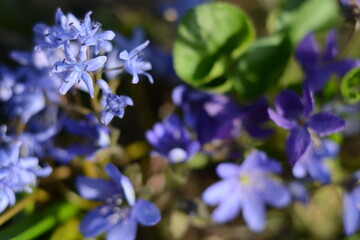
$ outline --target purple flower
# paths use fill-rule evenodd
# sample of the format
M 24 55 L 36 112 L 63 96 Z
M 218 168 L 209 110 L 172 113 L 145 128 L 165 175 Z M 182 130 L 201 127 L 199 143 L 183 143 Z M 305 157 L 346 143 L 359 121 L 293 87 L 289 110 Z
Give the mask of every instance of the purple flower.
M 148 73 L 145 71 L 151 70 L 152 66 L 150 62 L 144 60 L 142 50 L 143 52 L 144 48 L 151 42 L 148 40 L 134 49 L 133 49 L 129 54 L 127 50 L 122 51 L 119 56 L 122 61 L 123 59 L 123 64 L 124 68 L 129 74 L 133 75 L 132 82 L 133 84 L 137 84 L 139 82 L 139 78 L 138 75 L 143 75 L 147 76 L 150 82 L 152 83 L 154 82 L 152 76 Z
M 99 31 L 101 27 L 101 23 L 92 23 L 90 16 L 92 13 L 90 10 L 85 16 L 84 21 L 78 21 L 74 20 L 71 24 L 72 29 L 78 33 L 77 39 L 82 45 L 89 46 L 94 46 L 96 56 L 102 49 L 106 52 L 111 52 L 112 48 L 110 41 L 114 39 L 115 35 L 114 31 L 102 31 L 104 32 Z
M 246 223 L 251 230 L 257 232 L 264 230 L 265 226 L 265 220 L 266 216 L 265 203 L 277 208 L 285 207 L 290 201 L 290 195 L 287 188 L 272 178 L 271 174 L 280 172 L 282 167 L 273 159 L 268 158 L 264 152 L 258 151 L 254 151 L 249 155 L 241 165 L 230 163 L 220 163 L 216 169 L 218 175 L 222 180 L 208 187 L 202 195 L 202 199 L 209 205 L 218 205 L 212 214 L 212 219 L 217 223 L 224 223 L 234 219 L 242 210 L 243 216 Z
M 80 225 L 80 232 L 87 238 L 93 238 L 101 234 L 106 232 L 106 240 L 135 240 L 136 236 L 137 228 L 138 223 L 145 226 L 151 226 L 157 224 L 161 219 L 160 213 L 157 207 L 152 203 L 143 199 L 139 199 L 136 201 L 134 189 L 130 181 L 126 176 L 122 175 L 118 169 L 112 164 L 105 165 L 105 171 L 112 180 L 97 179 L 82 177 L 77 177 L 77 188 L 81 196 L 86 199 L 103 202 L 105 203 L 89 212 L 83 219 Z
M 0 101 L 6 101 L 10 99 L 13 94 L 13 88 L 15 85 L 17 79 L 17 75 L 15 71 L 13 71 L 6 66 L 4 65 L 0 65 Z
M 152 153 L 161 156 L 167 159 L 171 163 L 175 163 L 188 161 L 192 156 L 200 150 L 200 143 L 196 141 L 192 140 L 190 133 L 186 129 L 181 122 L 181 120 L 174 114 L 173 114 L 164 119 L 162 123 L 156 123 L 152 130 L 148 130 L 146 133 L 146 138 L 156 150 Z
M 24 158 L 20 157 L 20 142 L 14 142 L 9 147 L 5 147 L 0 148 L 0 213 L 9 205 L 14 205 L 15 201 L 15 193 L 21 192 L 25 191 L 30 192 L 32 191 L 31 186 L 35 186 L 37 181 L 37 177 L 45 177 L 49 175 L 52 170 L 50 166 L 43 167 L 42 169 L 39 165 L 39 160 L 34 157 L 26 157 Z
M 60 94 L 65 95 L 70 88 L 77 82 L 83 81 L 87 87 L 87 88 L 92 98 L 94 94 L 93 82 L 92 78 L 87 71 L 94 71 L 101 67 L 106 61 L 107 57 L 105 56 L 100 56 L 93 59 L 87 60 L 87 46 L 81 46 L 77 59 L 75 56 L 69 44 L 65 44 L 65 49 L 66 59 L 63 61 L 59 61 L 55 63 L 50 72 L 51 73 L 60 73 L 65 72 L 67 73 L 60 88 Z
M 108 125 L 111 120 L 112 120 L 114 116 L 121 118 L 124 116 L 125 111 L 125 107 L 129 105 L 133 107 L 133 102 L 131 98 L 127 96 L 123 96 L 123 95 L 120 96 L 113 94 L 109 86 L 104 80 L 101 79 L 97 81 L 97 83 L 100 87 L 102 90 L 103 94 L 102 105 L 103 109 L 101 117 L 101 122 L 106 125 Z
M 312 91 L 317 91 L 321 90 L 332 74 L 335 74 L 342 78 L 348 71 L 357 66 L 359 66 L 360 62 L 355 60 L 348 59 L 338 60 L 338 49 L 336 45 L 336 35 L 335 31 L 330 31 L 327 36 L 326 41 L 326 45 L 323 52 L 320 51 L 313 34 L 308 34 L 298 45 L 295 52 L 295 56 L 301 65 L 305 72 L 304 86 L 309 88 Z
M 45 147 L 49 155 L 57 162 L 62 164 L 66 164 L 76 157 L 84 156 L 86 160 L 92 160 L 95 154 L 98 150 L 110 146 L 110 130 L 105 126 L 99 123 L 96 117 L 92 114 L 85 115 L 85 119 L 75 120 L 65 117 L 63 118 L 62 123 L 63 130 L 74 138 L 76 138 L 76 141 L 71 142 L 67 145 L 63 147 L 59 147 L 55 145 L 54 141 L 48 142 Z
M 329 183 L 331 179 L 329 170 L 325 164 L 325 158 L 331 158 L 337 155 L 339 150 L 339 146 L 335 143 L 329 140 L 324 140 L 317 144 L 313 143 L 310 149 L 300 160 L 296 162 L 292 170 L 295 177 L 300 178 L 305 177 L 307 173 L 315 180 L 321 183 L 325 184 Z
M 357 171 L 349 177 L 345 183 L 345 187 L 343 197 L 343 218 L 344 230 L 347 236 L 354 234 L 360 226 L 360 214 L 359 210 L 360 198 L 360 186 L 357 184 L 360 179 L 360 171 Z
M 268 111 L 270 117 L 278 126 L 291 131 L 290 132 L 286 141 L 286 153 L 291 164 L 294 164 L 310 150 L 311 146 L 311 137 L 308 128 L 320 136 L 326 136 L 339 131 L 345 126 L 345 121 L 328 112 L 321 112 L 311 115 L 314 107 L 314 100 L 312 94 L 308 89 L 304 88 L 303 91 L 304 96 L 302 98 L 294 92 L 289 90 L 285 90 L 278 94 L 275 100 L 275 111 L 269 108 Z

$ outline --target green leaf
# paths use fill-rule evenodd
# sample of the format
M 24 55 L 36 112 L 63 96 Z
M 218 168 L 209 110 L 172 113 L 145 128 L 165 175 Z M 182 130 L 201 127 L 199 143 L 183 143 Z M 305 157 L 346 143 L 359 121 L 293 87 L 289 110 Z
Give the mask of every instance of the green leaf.
M 271 36 L 259 39 L 253 43 L 248 52 L 239 58 L 235 70 L 232 74 L 231 78 L 233 82 L 234 89 L 242 98 L 249 99 L 254 99 L 262 95 L 269 87 L 273 87 L 277 84 L 287 65 L 287 63 L 292 53 L 292 45 L 288 38 L 280 34 L 276 34 Z
M 343 78 L 341 84 L 341 92 L 346 102 L 351 103 L 355 103 L 359 101 L 360 101 L 360 68 L 355 68 L 346 74 Z
M 179 26 L 178 31 L 178 35 L 174 45 L 174 52 L 173 50 L 175 70 L 182 80 L 195 87 L 207 89 L 216 89 L 220 92 L 224 92 L 230 88 L 227 78 L 223 77 L 229 64 L 234 59 L 247 49 L 254 38 L 254 31 L 252 25 L 245 14 L 241 10 L 230 4 L 229 3 L 210 3 L 201 5 L 187 12 Z
M 79 228 L 80 220 L 74 218 L 61 225 L 55 229 L 50 238 L 50 240 L 82 240 L 83 238 L 81 232 L 80 234 Z
M 284 2 L 280 9 L 273 15 L 270 14 L 270 19 L 268 24 L 273 32 L 284 31 L 288 33 L 293 43 L 299 42 L 307 33 L 328 29 L 336 25 L 339 19 L 340 14 L 339 13 L 338 4 L 336 0 L 290 0 Z
M 58 202 L 39 212 L 30 215 L 18 221 L 17 221 L 0 232 L 0 240 L 6 240 L 10 239 L 15 240 L 28 240 L 35 239 L 51 229 L 60 223 L 64 222 L 78 214 L 79 208 L 71 203 L 65 202 Z

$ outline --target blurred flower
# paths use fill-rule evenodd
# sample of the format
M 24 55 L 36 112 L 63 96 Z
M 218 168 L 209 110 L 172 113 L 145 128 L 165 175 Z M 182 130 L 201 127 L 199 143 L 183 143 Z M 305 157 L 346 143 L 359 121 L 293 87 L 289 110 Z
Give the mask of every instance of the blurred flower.
M 127 240 L 135 240 L 136 236 L 137 228 L 138 223 L 145 226 L 151 226 L 157 224 L 161 219 L 160 213 L 157 207 L 150 202 L 140 198 L 136 201 L 134 189 L 130 181 L 126 176 L 122 175 L 118 169 L 112 164 L 105 165 L 105 171 L 112 181 L 101 179 L 96 179 L 84 177 L 78 177 L 76 183 L 78 191 L 83 198 L 95 201 L 100 201 L 105 203 L 91 211 L 85 216 L 80 224 L 80 232 L 87 238 L 93 238 L 101 234 L 106 232 L 106 240 L 116 240 L 120 239 Z
M 201 147 L 199 142 L 192 140 L 190 133 L 186 129 L 181 122 L 181 120 L 174 113 L 165 119 L 160 123 L 155 124 L 152 130 L 148 130 L 146 133 L 146 138 L 156 150 L 151 153 L 162 156 L 171 163 L 175 163 L 188 161 L 193 155 L 199 151 Z
M 290 131 L 286 141 L 286 153 L 291 164 L 294 164 L 304 156 L 311 148 L 312 143 L 310 133 L 308 129 L 309 128 L 315 133 L 321 136 L 326 136 L 339 131 L 345 127 L 345 121 L 328 112 L 321 112 L 311 115 L 314 107 L 314 100 L 311 92 L 307 88 L 303 88 L 303 98 L 294 92 L 289 90 L 285 90 L 278 94 L 275 100 L 275 111 L 269 108 L 268 111 L 270 117 L 276 125 Z
M 85 156 L 86 160 L 91 160 L 94 158 L 94 154 L 100 149 L 110 146 L 110 130 L 105 126 L 99 123 L 96 117 L 92 114 L 87 114 L 84 119 L 79 120 L 75 120 L 65 117 L 62 121 L 62 127 L 65 132 L 69 134 L 73 138 L 68 138 L 67 140 L 76 138 L 76 141 L 71 141 L 65 146 L 58 146 L 55 144 L 56 140 L 50 141 L 46 144 L 46 150 L 49 155 L 56 161 L 61 164 L 66 164 L 70 162 L 73 158 L 81 156 Z
M 169 2 L 163 3 L 159 6 L 159 10 L 162 12 L 165 19 L 171 22 L 176 22 L 180 21 L 182 17 L 185 13 L 188 10 L 208 1 L 209 0 L 177 0 Z
M 342 77 L 350 70 L 355 67 L 360 65 L 360 62 L 357 60 L 346 59 L 340 60 L 337 59 L 338 55 L 338 50 L 336 42 L 336 35 L 335 31 L 330 31 L 327 36 L 326 41 L 326 45 L 324 51 L 320 52 L 319 48 L 312 33 L 306 35 L 302 41 L 298 45 L 295 52 L 295 56 L 301 65 L 305 72 L 304 86 L 309 88 L 312 91 L 317 91 L 321 90 L 324 85 L 330 78 L 332 74 L 336 74 L 340 77 Z
M 252 138 L 263 138 L 269 136 L 272 131 L 263 127 L 263 124 L 268 121 L 269 117 L 267 111 L 268 106 L 265 97 L 256 101 L 251 105 L 242 107 L 229 97 L 225 95 L 210 94 L 196 90 L 184 85 L 179 85 L 172 91 L 172 99 L 175 104 L 176 105 L 182 108 L 186 124 L 196 131 L 199 140 L 201 144 L 213 142 L 215 140 L 235 139 L 239 136 L 242 130 L 246 130 Z
M 101 56 L 88 60 L 87 59 L 87 47 L 83 46 L 81 47 L 77 58 L 75 58 L 74 54 L 71 49 L 69 44 L 65 44 L 65 53 L 67 58 L 63 61 L 59 61 L 55 63 L 50 72 L 51 73 L 58 73 L 65 72 L 67 73 L 60 88 L 60 92 L 62 95 L 66 94 L 69 89 L 78 81 L 83 81 L 86 85 L 90 95 L 94 98 L 94 93 L 93 82 L 92 78 L 87 71 L 94 71 L 101 67 L 106 61 L 107 57 L 105 56 Z
M 101 79 L 97 81 L 97 83 L 100 87 L 102 90 L 103 94 L 102 105 L 103 109 L 101 117 L 101 121 L 103 124 L 108 125 L 111 120 L 112 120 L 114 116 L 121 118 L 124 116 L 125 111 L 125 107 L 129 105 L 133 107 L 133 102 L 131 98 L 127 96 L 122 95 L 120 96 L 113 94 L 109 86 L 104 80 Z
M 120 54 L 119 56 L 122 61 L 123 59 L 123 64 L 124 68 L 129 74 L 133 75 L 132 82 L 133 84 L 137 84 L 139 82 L 139 78 L 138 75 L 143 75 L 147 76 L 151 84 L 152 83 L 154 82 L 152 76 L 148 73 L 145 71 L 151 70 L 152 66 L 150 62 L 144 60 L 143 56 L 143 52 L 144 48 L 151 42 L 148 40 L 134 49 L 133 49 L 129 54 L 127 50 L 123 50 Z
M 295 177 L 300 178 L 306 177 L 307 172 L 311 176 L 313 180 L 318 181 L 323 184 L 331 183 L 330 182 L 331 179 L 329 170 L 325 164 L 325 158 L 333 158 L 338 154 L 339 148 L 338 144 L 330 140 L 323 140 L 318 144 L 312 143 L 310 149 L 300 160 L 296 162 L 292 170 Z
M 33 30 L 35 34 L 36 50 L 43 49 L 56 49 L 61 47 L 70 40 L 76 39 L 78 33 L 71 31 L 71 22 L 75 18 L 71 15 L 65 16 L 60 8 L 56 10 L 55 19 L 55 25 L 51 27 L 43 23 L 39 23 L 34 26 Z
M 359 222 L 360 218 L 359 206 L 360 202 L 360 187 L 358 183 L 360 178 L 360 171 L 357 171 L 349 177 L 345 183 L 345 187 L 343 197 L 343 220 L 344 228 L 346 235 L 350 235 L 354 234 L 356 230 L 358 230 L 360 226 Z
M 281 172 L 281 166 L 273 159 L 268 158 L 264 152 L 259 151 L 255 151 L 246 157 L 243 163 L 239 165 L 232 163 L 220 163 L 216 169 L 218 176 L 223 180 L 208 187 L 202 195 L 203 200 L 210 205 L 219 205 L 212 214 L 212 219 L 217 223 L 224 223 L 234 219 L 242 209 L 244 219 L 249 228 L 253 231 L 259 232 L 265 229 L 265 220 L 266 216 L 265 203 L 277 208 L 284 207 L 290 203 L 290 195 L 286 187 L 282 185 L 271 177 L 271 174 Z
M 17 76 L 16 72 L 10 69 L 6 66 L 4 65 L 0 65 L 0 101 L 6 101 L 10 99 L 13 94 L 13 87 L 14 87 L 17 80 Z
M 44 177 L 49 176 L 52 170 L 50 166 L 43 167 L 42 169 L 39 165 L 39 160 L 34 157 L 30 157 L 20 158 L 20 143 L 16 142 L 12 144 L 5 148 L 1 147 L 0 150 L 0 210 L 1 213 L 8 205 L 14 205 L 15 201 L 15 193 L 25 191 L 30 192 L 32 191 L 31 186 L 35 186 L 36 184 L 37 177 Z
M 103 50 L 106 52 L 110 52 L 112 49 L 112 45 L 109 41 L 113 40 L 116 34 L 112 31 L 98 31 L 101 27 L 101 23 L 92 23 L 90 16 L 93 13 L 90 10 L 85 16 L 84 21 L 79 21 L 75 18 L 71 23 L 71 27 L 78 34 L 77 39 L 82 45 L 89 46 L 94 46 L 95 51 L 95 55 L 99 54 L 100 51 Z
M 343 16 L 347 21 L 355 23 L 359 21 L 360 20 L 360 16 L 359 12 L 360 8 L 360 0 L 339 0 L 340 5 L 341 9 L 340 9 Z
M 291 195 L 293 199 L 302 203 L 303 204 L 307 204 L 309 200 L 309 196 L 308 191 L 306 187 L 302 182 L 298 181 L 292 181 L 287 184 L 287 185 Z

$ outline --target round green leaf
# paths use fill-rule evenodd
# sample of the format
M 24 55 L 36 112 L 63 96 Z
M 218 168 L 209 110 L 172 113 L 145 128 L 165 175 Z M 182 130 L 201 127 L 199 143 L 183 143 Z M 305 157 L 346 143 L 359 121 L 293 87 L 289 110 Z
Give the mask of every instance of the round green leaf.
M 359 101 L 360 101 L 360 68 L 355 68 L 345 75 L 342 80 L 341 85 L 341 91 L 342 95 L 347 102 L 350 103 L 355 103 Z
M 232 59 L 237 57 L 246 50 L 254 38 L 254 31 L 252 25 L 245 14 L 241 10 L 230 4 L 229 3 L 209 3 L 201 5 L 187 12 L 179 26 L 178 31 L 178 35 L 174 45 L 174 60 L 175 70 L 182 80 L 195 87 L 210 89 L 219 87 L 219 84 L 225 86 L 229 85 L 221 81 L 217 84 L 211 84 L 212 81 L 219 80 L 225 72 Z M 220 87 L 221 91 L 228 90 L 230 87 Z

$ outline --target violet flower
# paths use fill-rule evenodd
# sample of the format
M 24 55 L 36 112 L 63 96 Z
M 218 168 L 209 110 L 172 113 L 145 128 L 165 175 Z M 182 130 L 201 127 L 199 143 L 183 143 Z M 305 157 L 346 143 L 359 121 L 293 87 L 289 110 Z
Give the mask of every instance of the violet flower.
M 123 64 L 124 68 L 129 74 L 133 75 L 132 82 L 133 84 L 137 84 L 139 82 L 139 78 L 138 75 L 144 75 L 149 79 L 150 83 L 153 83 L 154 81 L 152 77 L 149 73 L 145 72 L 152 69 L 152 66 L 150 62 L 144 60 L 143 57 L 143 52 L 144 48 L 151 42 L 148 40 L 143 43 L 134 49 L 133 49 L 129 54 L 127 50 L 123 50 L 120 54 L 119 56 L 122 61 L 123 59 Z
M 103 202 L 103 204 L 92 210 L 85 216 L 80 224 L 80 232 L 87 238 L 93 238 L 101 234 L 106 233 L 106 240 L 135 240 L 136 236 L 138 223 L 145 226 L 151 226 L 157 224 L 161 219 L 160 213 L 157 207 L 152 203 L 141 198 L 136 201 L 134 189 L 130 181 L 126 176 L 122 175 L 118 169 L 112 164 L 105 165 L 105 171 L 112 180 L 97 179 L 85 177 L 77 177 L 77 188 L 81 196 L 86 199 L 90 200 Z
M 60 94 L 65 95 L 70 88 L 77 82 L 83 81 L 87 87 L 88 91 L 92 98 L 94 97 L 94 90 L 92 77 L 87 73 L 90 71 L 94 71 L 101 67 L 106 61 L 107 57 L 105 56 L 100 56 L 93 59 L 87 60 L 87 46 L 81 46 L 77 59 L 75 56 L 69 44 L 65 44 L 65 53 L 67 58 L 63 61 L 59 61 L 55 63 L 50 72 L 51 73 L 60 73 L 65 72 L 67 73 L 60 88 Z
M 325 163 L 325 158 L 333 158 L 338 154 L 339 148 L 338 144 L 330 140 L 323 140 L 317 144 L 312 143 L 312 145 L 310 149 L 300 160 L 296 162 L 292 170 L 295 177 L 300 178 L 304 178 L 308 173 L 314 181 L 318 181 L 323 184 L 330 183 L 331 179 L 329 170 Z
M 120 96 L 113 94 L 109 86 L 104 80 L 101 79 L 97 81 L 97 83 L 102 90 L 103 94 L 102 105 L 103 109 L 101 117 L 101 122 L 106 125 L 108 125 L 111 120 L 112 120 L 114 116 L 121 118 L 124 116 L 125 111 L 125 107 L 129 105 L 132 106 L 134 105 L 132 100 L 130 97 L 122 95 Z
M 303 91 L 303 98 L 294 92 L 289 90 L 285 90 L 278 94 L 275 100 L 275 111 L 269 108 L 268 111 L 270 117 L 276 125 L 290 131 L 286 141 L 286 153 L 291 164 L 295 164 L 299 160 L 310 150 L 312 141 L 311 140 L 309 129 L 320 136 L 326 136 L 339 131 L 345 127 L 345 121 L 334 115 L 328 112 L 321 112 L 311 115 L 314 107 L 314 100 L 312 94 L 308 89 L 304 88 Z
M 281 166 L 273 159 L 268 158 L 264 152 L 259 151 L 255 151 L 246 157 L 245 161 L 240 165 L 232 163 L 222 163 L 217 166 L 216 170 L 218 175 L 222 180 L 208 187 L 202 195 L 202 199 L 209 205 L 219 205 L 212 214 L 212 219 L 217 223 L 224 223 L 232 220 L 242 211 L 245 222 L 252 231 L 259 232 L 265 229 L 266 214 L 265 203 L 277 208 L 282 208 L 289 204 L 291 198 L 287 188 L 271 177 L 272 174 L 281 172 Z
M 189 160 L 193 155 L 199 151 L 201 147 L 199 142 L 192 140 L 190 133 L 186 129 L 181 122 L 181 120 L 174 113 L 165 119 L 160 123 L 155 124 L 152 130 L 148 130 L 146 133 L 146 137 L 147 139 L 155 149 L 153 152 L 154 155 L 159 155 L 163 157 L 171 163 L 185 162 Z
M 339 77 L 343 77 L 348 71 L 357 66 L 359 66 L 360 62 L 356 60 L 348 59 L 347 58 L 340 60 L 337 59 L 338 55 L 338 49 L 336 43 L 336 35 L 335 31 L 329 31 L 326 40 L 326 44 L 323 52 L 320 51 L 313 34 L 311 33 L 305 36 L 303 40 L 299 43 L 296 49 L 295 54 L 296 59 L 298 60 L 305 72 L 304 86 L 309 88 L 312 91 L 317 91 L 321 90 L 324 85 L 330 78 L 332 74 L 338 75 Z

